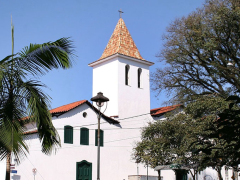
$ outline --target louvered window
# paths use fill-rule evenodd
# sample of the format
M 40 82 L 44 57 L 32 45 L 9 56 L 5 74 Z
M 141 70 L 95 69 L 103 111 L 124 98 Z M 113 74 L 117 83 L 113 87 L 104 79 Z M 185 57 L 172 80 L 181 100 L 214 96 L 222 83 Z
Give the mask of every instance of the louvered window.
M 104 140 L 104 131 L 102 130 L 100 130 L 100 146 L 103 146 L 104 142 L 103 144 Z M 95 133 L 95 146 L 98 146 L 98 131 L 96 128 Z
M 83 145 L 89 145 L 89 129 L 87 128 L 81 128 L 80 131 L 80 144 Z
M 73 127 L 71 126 L 64 126 L 64 143 L 68 143 L 73 144 Z

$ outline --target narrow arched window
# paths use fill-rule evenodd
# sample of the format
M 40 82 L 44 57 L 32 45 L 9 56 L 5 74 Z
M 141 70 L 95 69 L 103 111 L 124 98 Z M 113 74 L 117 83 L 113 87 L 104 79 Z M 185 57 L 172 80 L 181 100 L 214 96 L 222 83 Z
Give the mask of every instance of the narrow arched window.
M 138 68 L 138 88 L 142 88 L 142 69 L 140 68 Z
M 130 66 L 128 65 L 126 65 L 125 68 L 125 85 L 129 85 L 129 79 L 130 81 L 129 74 Z
M 84 127 L 82 128 L 80 128 L 80 144 L 83 145 L 89 145 L 89 129 Z
M 74 144 L 73 143 L 73 128 L 74 127 L 70 126 L 66 125 L 68 126 L 64 126 L 64 143 Z

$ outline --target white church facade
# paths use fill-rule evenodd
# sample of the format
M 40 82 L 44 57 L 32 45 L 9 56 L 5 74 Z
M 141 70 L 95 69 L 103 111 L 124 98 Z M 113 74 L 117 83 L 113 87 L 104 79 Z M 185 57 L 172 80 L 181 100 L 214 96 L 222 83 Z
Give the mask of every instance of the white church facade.
M 149 67 L 155 64 L 142 58 L 122 18 L 120 18 L 110 39 L 100 59 L 89 64 L 93 69 L 93 96 L 97 95 L 98 91 L 102 93 L 111 100 L 102 107 L 103 114 L 100 120 L 101 137 L 100 142 L 100 179 L 105 180 L 146 180 L 148 174 L 148 180 L 157 180 L 158 173 L 152 169 L 136 163 L 131 158 L 132 149 L 136 142 L 141 140 L 141 128 L 154 121 L 164 118 L 164 114 L 176 108 L 177 106 L 158 108 L 150 110 L 150 102 Z M 61 139 L 61 146 L 55 153 L 50 156 L 44 155 L 41 151 L 41 146 L 38 139 L 35 125 L 30 123 L 26 125 L 27 129 L 27 135 L 26 142 L 29 147 L 29 154 L 20 164 L 15 166 L 17 173 L 11 174 L 12 180 L 28 180 L 32 179 L 39 180 L 90 180 L 97 179 L 97 145 L 96 141 L 97 127 L 97 118 L 99 111 L 88 100 L 81 100 L 51 110 L 53 124 L 57 130 Z M 208 169 L 199 175 L 199 180 L 208 178 L 217 179 L 217 173 L 210 169 Z M 174 171 L 161 171 L 162 180 L 175 180 L 175 176 Z M 32 171 L 36 167 L 36 174 L 34 177 Z M 225 175 L 225 180 L 229 179 Z

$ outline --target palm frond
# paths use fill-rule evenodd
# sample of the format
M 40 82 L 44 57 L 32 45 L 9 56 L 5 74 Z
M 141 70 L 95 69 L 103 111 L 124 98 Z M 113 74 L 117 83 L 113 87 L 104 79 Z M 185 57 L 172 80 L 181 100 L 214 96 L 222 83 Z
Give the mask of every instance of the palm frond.
M 19 66 L 23 69 L 29 72 L 34 75 L 43 74 L 54 68 L 63 68 L 63 69 L 71 67 L 72 63 L 71 59 L 72 59 L 73 54 L 72 53 L 72 42 L 67 38 L 62 38 L 54 42 L 50 42 L 42 44 L 30 44 L 29 47 L 25 47 L 19 54 Z
M 44 86 L 37 81 L 27 81 L 22 84 L 22 90 L 21 94 L 25 97 L 28 105 L 27 108 L 28 115 L 30 122 L 36 122 L 36 124 L 38 131 L 39 138 L 41 141 L 42 147 L 42 151 L 46 154 L 50 154 L 54 148 L 61 146 L 60 139 L 60 138 L 57 132 L 52 123 L 50 111 L 49 113 L 49 98 L 41 91 L 40 87 Z
M 9 152 L 13 152 L 18 162 L 20 162 L 20 159 L 24 156 L 25 156 L 28 151 L 28 149 L 22 138 L 22 135 L 24 131 L 23 123 L 19 120 L 22 116 L 22 111 L 19 107 L 19 103 L 13 98 L 9 97 L 8 99 L 1 104 L 0 112 L 1 116 L 0 123 L 0 146 L 1 144 L 0 151 L 0 159 L 2 159 L 6 157 Z
M 12 62 L 12 58 L 16 55 L 8 55 L 10 56 L 6 56 L 4 59 L 0 60 L 0 66 L 5 63 L 8 62 L 12 63 L 10 62 Z
M 30 46 L 25 48 L 19 53 L 8 56 L 1 60 L 0 61 L 0 160 L 7 157 L 12 152 L 19 163 L 21 158 L 27 155 L 28 151 L 28 147 L 25 143 L 24 138 L 25 138 L 24 131 L 26 130 L 22 118 L 28 116 L 31 122 L 35 122 L 38 130 L 38 136 L 41 142 L 42 148 L 42 152 L 49 155 L 56 147 L 61 146 L 60 138 L 52 123 L 51 116 L 49 111 L 50 103 L 49 98 L 41 89 L 46 86 L 37 81 L 29 80 L 29 74 L 34 76 L 43 74 L 55 68 L 61 68 L 65 69 L 71 67 L 72 63 L 72 42 L 67 38 L 62 38 L 54 42 L 50 42 L 42 44 L 30 44 Z

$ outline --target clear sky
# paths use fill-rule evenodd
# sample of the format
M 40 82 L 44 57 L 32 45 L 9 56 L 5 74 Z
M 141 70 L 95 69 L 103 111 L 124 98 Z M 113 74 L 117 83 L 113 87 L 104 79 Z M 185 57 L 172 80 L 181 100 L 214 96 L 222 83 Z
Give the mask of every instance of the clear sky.
M 49 88 L 44 90 L 52 99 L 52 108 L 85 99 L 89 100 L 92 96 L 92 68 L 87 65 L 100 58 L 116 25 L 119 18 L 118 10 L 122 9 L 123 12 L 122 17 L 125 22 L 128 29 L 143 58 L 156 64 L 149 69 L 153 73 L 157 67 L 161 66 L 156 55 L 162 47 L 163 42 L 161 38 L 167 26 L 177 18 L 187 15 L 203 4 L 205 0 L 43 0 L 39 1 L 33 0 L 0 0 L 0 60 L 6 56 L 11 54 L 11 13 L 13 18 L 13 22 L 15 29 L 15 53 L 31 43 L 42 43 L 56 40 L 63 37 L 72 37 L 76 57 L 72 68 L 67 70 L 54 70 L 39 79 Z M 156 93 L 151 91 L 151 108 L 156 108 L 162 106 L 163 101 L 168 100 L 164 92 L 155 98 Z

